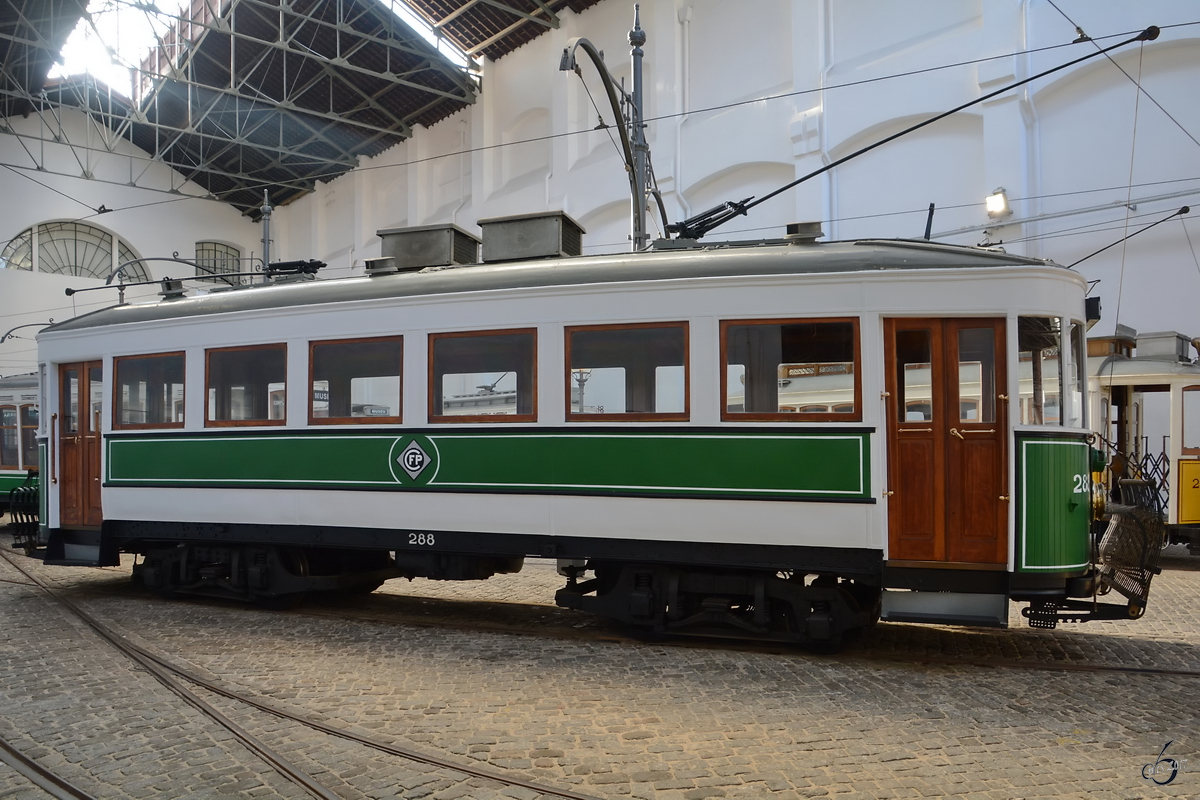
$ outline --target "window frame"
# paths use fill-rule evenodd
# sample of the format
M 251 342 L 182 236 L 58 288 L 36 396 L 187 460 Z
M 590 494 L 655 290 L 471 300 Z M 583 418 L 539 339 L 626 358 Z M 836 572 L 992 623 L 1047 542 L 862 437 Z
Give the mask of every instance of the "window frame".
M 530 328 L 515 328 L 442 332 L 428 334 L 427 379 L 427 419 L 430 424 L 490 423 L 537 422 L 539 386 L 538 379 L 538 331 L 536 327 Z M 440 408 L 442 398 L 436 397 L 437 383 L 435 376 L 435 344 L 440 339 L 528 334 L 532 336 L 532 356 L 531 389 L 532 412 L 528 414 L 497 414 L 447 415 L 435 413 L 435 409 Z
M 403 363 L 404 359 L 403 335 L 361 338 L 349 338 L 329 340 L 309 340 L 308 358 L 307 407 L 309 425 L 378 424 L 402 424 L 404 397 Z M 398 402 L 398 414 L 389 416 L 371 417 L 314 417 L 312 386 L 314 381 L 315 349 L 319 346 L 377 342 L 395 342 L 399 347 L 399 359 L 397 365 L 397 376 L 400 383 Z
M 172 351 L 166 352 L 113 357 L 113 379 L 112 426 L 113 430 L 175 429 L 184 427 L 185 421 L 165 423 L 125 423 L 120 421 L 121 399 L 119 395 L 119 362 L 129 360 L 178 356 L 184 359 L 184 368 L 183 379 L 184 418 L 186 419 L 187 408 L 186 375 L 186 351 Z
M 242 277 L 229 277 L 242 272 L 240 263 L 242 259 L 240 247 L 216 240 L 200 240 L 195 243 L 194 251 L 197 268 L 195 278 L 202 283 L 218 283 L 235 286 L 242 285 L 243 281 Z M 219 260 L 226 263 L 231 260 L 235 262 L 234 269 L 220 271 L 211 263 Z
M 37 414 L 40 421 L 40 406 L 36 403 L 22 403 L 17 400 L 17 421 L 20 468 L 29 471 L 36 472 L 41 470 L 38 462 L 38 445 L 37 436 L 40 424 L 28 425 L 22 423 L 23 418 L 22 411 L 26 409 L 33 409 Z M 32 432 L 33 446 L 30 452 L 33 456 L 32 462 L 26 459 L 25 442 L 26 432 Z
M 22 454 L 22 429 L 20 424 L 21 418 L 20 411 L 22 406 L 18 401 L 0 404 L 0 413 L 5 409 L 12 409 L 14 414 L 13 418 L 14 422 L 13 427 L 0 425 L 0 431 L 5 430 L 13 430 L 15 435 L 15 446 L 16 462 L 10 465 L 0 460 L 0 470 L 17 470 L 21 469 Z M 0 422 L 2 422 L 2 417 L 0 417 Z
M 1017 334 L 1014 351 L 1017 369 L 1017 396 L 1015 425 L 1025 428 L 1035 428 L 1041 430 L 1060 430 L 1066 428 L 1068 394 L 1074 379 L 1069 373 L 1067 355 L 1070 351 L 1070 326 L 1073 322 L 1069 316 L 1029 312 L 1016 314 Z M 1021 386 L 1021 376 L 1022 352 L 1028 352 L 1022 349 L 1022 320 L 1049 320 L 1057 323 L 1057 353 L 1052 360 L 1058 364 L 1054 376 L 1057 381 L 1057 393 L 1048 395 L 1045 388 L 1044 362 L 1039 367 L 1042 372 L 1042 403 L 1041 408 L 1042 422 L 1034 421 L 1034 401 L 1037 397 L 1038 387 L 1034 380 L 1032 354 L 1030 364 L 1030 394 L 1025 395 Z M 1051 408 L 1057 408 L 1057 418 L 1047 422 L 1047 411 Z M 1056 394 L 1058 403 L 1053 407 L 1046 399 Z M 1083 371 L 1086 385 L 1086 361 Z
M 1187 427 L 1188 417 L 1186 410 L 1186 393 L 1190 391 L 1200 392 L 1200 384 L 1193 384 L 1181 387 L 1180 416 L 1180 451 L 1181 455 L 1192 456 L 1200 455 L 1200 447 L 1191 447 L 1187 446 L 1188 438 L 1188 431 Z
M 860 316 L 845 317 L 727 319 L 721 319 L 719 325 L 719 361 L 718 368 L 720 375 L 719 401 L 721 411 L 720 418 L 722 422 L 788 422 L 792 423 L 827 422 L 859 422 L 863 421 L 861 325 Z M 728 411 L 728 331 L 731 326 L 823 324 L 821 323 L 850 323 L 853 333 L 853 359 L 854 412 L 747 412 Z
M 652 421 L 656 422 L 677 421 L 683 422 L 690 421 L 690 326 L 687 320 L 675 321 L 639 323 L 613 323 L 564 327 L 565 405 L 565 421 L 570 422 L 623 422 Z M 571 412 L 572 365 L 571 335 L 575 332 L 589 331 L 646 329 L 655 328 L 683 328 L 684 405 L 682 412 L 593 413 Z
M 288 395 L 287 386 L 288 346 L 286 342 L 211 348 L 205 348 L 205 369 L 203 391 L 204 401 L 203 420 L 205 428 L 277 426 L 285 426 L 287 422 Z M 284 354 L 284 418 L 276 420 L 268 419 L 236 420 L 217 420 L 209 418 L 211 378 L 211 357 L 213 353 L 255 350 L 275 350 L 282 350 Z M 266 403 L 270 404 L 270 393 Z

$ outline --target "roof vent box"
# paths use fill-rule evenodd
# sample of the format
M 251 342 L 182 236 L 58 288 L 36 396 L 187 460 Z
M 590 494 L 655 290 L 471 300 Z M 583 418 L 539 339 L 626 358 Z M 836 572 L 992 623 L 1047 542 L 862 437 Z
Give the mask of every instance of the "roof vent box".
M 1189 353 L 1191 345 L 1191 339 L 1182 334 L 1173 331 L 1163 332 L 1144 333 L 1137 336 L 1137 356 L 1160 360 L 1190 362 Z
M 381 240 L 381 257 L 393 259 L 390 271 L 405 272 L 431 267 L 478 263 L 479 238 L 455 225 L 436 225 L 385 229 L 376 231 Z
M 482 254 L 484 263 L 491 263 L 524 259 L 564 257 L 582 255 L 582 235 L 586 232 L 580 224 L 564 212 L 559 211 L 488 218 L 479 220 L 482 231 Z

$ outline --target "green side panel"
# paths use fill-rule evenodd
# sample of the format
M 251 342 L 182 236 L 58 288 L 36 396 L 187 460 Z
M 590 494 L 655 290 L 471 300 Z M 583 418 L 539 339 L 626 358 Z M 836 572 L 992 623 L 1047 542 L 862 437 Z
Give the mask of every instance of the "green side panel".
M 1089 446 L 1080 439 L 1019 437 L 1016 441 L 1018 489 L 1018 520 L 1017 567 L 1019 571 L 1044 572 L 1083 568 L 1089 563 L 1089 509 L 1091 485 L 1089 467 Z
M 20 486 L 25 485 L 27 474 L 26 470 L 0 470 L 0 492 L 3 502 L 7 503 L 7 495 L 9 491 Z
M 164 485 L 283 486 L 534 493 L 712 495 L 790 499 L 869 500 L 869 432 L 651 433 L 506 431 L 485 433 L 459 432 L 280 435 L 246 434 L 213 436 L 142 434 L 107 438 L 107 486 Z
M 149 482 L 182 485 L 261 483 L 292 484 L 392 484 L 396 481 L 389 467 L 388 454 L 397 437 L 347 436 L 266 436 L 246 435 L 175 438 L 137 437 L 107 439 L 108 465 L 106 485 L 117 486 Z

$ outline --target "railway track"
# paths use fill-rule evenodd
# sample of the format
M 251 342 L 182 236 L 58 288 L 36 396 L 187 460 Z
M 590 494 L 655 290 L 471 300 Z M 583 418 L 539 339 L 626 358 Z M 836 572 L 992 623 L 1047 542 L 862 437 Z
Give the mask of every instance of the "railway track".
M 0 738 L 0 761 L 8 765 L 51 796 L 60 800 L 95 800 L 95 796 L 90 794 L 83 789 L 71 783 L 55 773 L 46 769 L 27 756 L 8 740 Z
M 649 642 L 675 648 L 717 650 L 813 658 L 812 652 L 768 642 L 757 642 L 751 639 L 679 636 L 655 638 L 626 630 L 607 620 L 580 615 L 554 606 L 523 603 L 435 598 L 383 591 L 364 597 L 355 597 L 352 606 L 334 600 L 326 604 L 314 601 L 283 613 L 333 620 L 457 630 L 470 633 L 491 633 L 567 640 L 631 644 Z M 848 648 L 836 657 L 861 662 L 909 663 L 1058 672 L 1105 673 L 1200 677 L 1200 669 L 1177 669 L 1149 666 L 1136 666 L 953 655 Z M 60 592 L 127 594 L 125 590 L 59 588 Z M 170 602 L 209 603 L 205 598 L 180 596 Z
M 325 800 L 339 800 L 336 791 L 317 780 L 189 688 L 190 684 L 258 710 L 302 725 L 328 735 L 356 743 L 393 756 L 449 770 L 509 787 L 520 787 L 547 797 L 563 798 L 567 800 L 598 800 L 594 796 L 530 781 L 461 763 L 432 754 L 388 743 L 293 713 L 247 695 L 228 689 L 129 641 L 80 607 L 61 590 L 53 587 L 25 568 L 7 553 L 0 552 L 1 557 L 29 580 L 27 584 L 38 588 L 93 631 L 109 645 L 136 663 L 185 702 L 228 731 L 243 745 L 282 776 L 315 797 Z M 59 777 L 42 768 L 9 744 L 0 742 L 0 753 L 9 755 L 1 758 L 56 797 L 85 798 L 91 797 Z

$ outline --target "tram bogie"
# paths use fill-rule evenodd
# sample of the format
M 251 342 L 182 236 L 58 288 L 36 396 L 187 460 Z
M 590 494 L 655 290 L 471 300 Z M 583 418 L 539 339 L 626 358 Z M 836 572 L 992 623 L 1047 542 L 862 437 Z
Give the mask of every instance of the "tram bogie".
M 804 574 L 757 571 L 701 570 L 662 565 L 600 562 L 592 565 L 596 576 L 581 583 L 574 578 L 555 595 L 558 605 L 588 611 L 655 634 L 683 633 L 719 636 L 737 632 L 760 639 L 823 645 L 839 644 L 846 633 L 864 628 L 879 618 L 880 588 L 823 574 L 808 582 Z
M 399 577 L 470 581 L 519 570 L 524 557 L 561 558 L 568 579 L 557 602 L 657 633 L 732 633 L 829 647 L 877 619 L 1007 626 L 1010 601 L 1031 601 L 1043 626 L 1068 616 L 1072 598 L 1090 597 L 1105 579 L 1093 560 L 1091 474 L 1083 344 L 1086 284 L 1074 271 L 993 250 L 897 241 L 815 243 L 803 240 L 449 267 L 247 288 L 114 307 L 49 327 L 38 338 L 50 420 L 40 430 L 53 461 L 46 521 L 50 558 L 104 564 L 118 550 L 142 554 L 139 579 L 163 590 L 262 599 Z
M 209 545 L 188 543 L 167 547 L 141 547 L 144 556 L 132 569 L 135 582 L 166 595 L 190 594 L 257 602 L 272 602 L 313 592 L 371 592 L 397 573 L 389 551 L 379 551 L 259 545 Z

